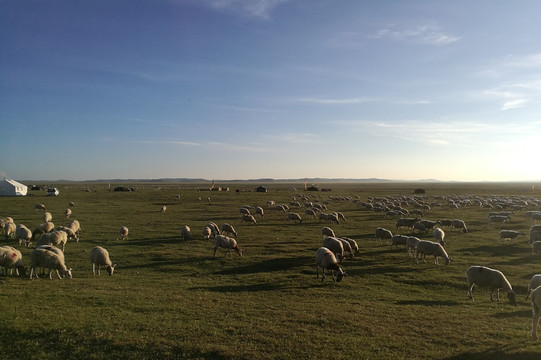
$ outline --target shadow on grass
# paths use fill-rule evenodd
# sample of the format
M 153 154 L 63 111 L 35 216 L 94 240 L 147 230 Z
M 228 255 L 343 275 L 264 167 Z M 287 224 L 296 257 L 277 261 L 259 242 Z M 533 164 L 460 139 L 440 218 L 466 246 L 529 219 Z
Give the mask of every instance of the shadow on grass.
M 540 352 L 529 351 L 510 353 L 504 349 L 494 349 L 492 350 L 488 350 L 476 352 L 472 351 L 463 353 L 452 357 L 445 358 L 445 360 L 488 360 L 500 359 L 513 360 L 539 360 L 540 356 Z
M 456 306 L 461 304 L 461 303 L 453 301 L 446 301 L 426 300 L 403 300 L 395 302 L 398 305 L 411 305 L 432 306 Z
M 243 266 L 218 271 L 214 274 L 226 275 L 237 274 L 244 274 L 279 271 L 286 271 L 295 268 L 301 268 L 307 266 L 312 265 L 313 261 L 312 259 L 305 256 L 300 257 L 282 258 L 277 258 L 263 261 Z

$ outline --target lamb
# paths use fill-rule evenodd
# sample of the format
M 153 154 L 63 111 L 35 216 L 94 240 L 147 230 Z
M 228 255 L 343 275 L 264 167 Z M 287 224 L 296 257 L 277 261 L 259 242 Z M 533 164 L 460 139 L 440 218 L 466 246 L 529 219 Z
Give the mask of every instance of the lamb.
M 541 286 L 541 274 L 534 274 L 531 279 L 528 286 L 526 300 L 528 300 L 533 289 L 538 288 L 536 287 Z
M 68 235 L 65 231 L 61 230 L 57 230 L 52 232 L 43 234 L 40 238 L 36 243 L 36 246 L 44 245 L 48 245 L 48 244 L 56 246 L 60 245 L 63 247 L 61 248 L 64 253 L 65 249 L 65 245 L 68 239 Z
M 533 316 L 532 321 L 532 337 L 536 339 L 538 339 L 537 332 L 537 326 L 538 328 L 539 321 L 541 314 L 541 286 L 536 287 L 531 293 L 531 300 Z
M 456 228 L 461 230 L 461 232 L 465 233 L 468 231 L 466 225 L 464 221 L 459 219 L 454 219 L 452 220 L 451 221 L 451 227 Z
M 388 244 L 389 242 L 393 237 L 393 235 L 391 231 L 387 229 L 381 227 L 377 227 L 375 230 L 375 237 L 376 241 L 380 241 L 386 240 Z
M 105 265 L 108 276 L 112 276 L 116 265 L 111 262 L 108 251 L 102 247 L 96 246 L 89 252 L 90 261 L 92 264 L 92 270 L 94 275 L 96 275 L 96 266 L 97 268 L 97 274 L 100 275 L 100 267 Z
M 340 282 L 346 274 L 340 267 L 337 262 L 336 258 L 331 250 L 325 247 L 320 247 L 316 252 L 316 278 L 319 278 L 319 268 L 322 267 L 322 283 L 325 279 L 325 270 L 332 270 L 332 275 L 333 281 Z
M 30 245 L 32 238 L 32 233 L 26 226 L 22 224 L 18 224 L 16 227 L 15 234 L 17 238 L 19 241 L 19 246 L 23 244 L 23 241 L 26 248 Z
M 440 243 L 443 246 L 445 246 L 444 237 L 445 239 L 445 233 L 441 228 L 437 228 L 433 230 L 433 236 L 436 242 Z
M 426 255 L 434 255 L 434 264 L 439 266 L 438 257 L 441 257 L 445 259 L 445 265 L 449 265 L 450 259 L 447 253 L 441 244 L 439 243 L 426 240 L 420 240 L 417 244 L 415 251 L 415 255 L 416 263 L 418 263 L 419 254 L 426 264 Z
M 120 233 L 122 240 L 127 240 L 128 235 L 129 231 L 129 230 L 126 226 L 122 226 L 120 229 Z
M 498 243 L 502 241 L 511 240 L 519 236 L 520 235 L 526 235 L 522 232 L 521 232 L 513 230 L 502 230 L 499 232 L 499 236 Z
M 491 292 L 490 299 L 494 302 L 494 292 L 496 291 L 497 301 L 500 301 L 499 290 L 502 289 L 507 290 L 509 303 L 516 306 L 516 295 L 507 279 L 501 271 L 482 266 L 470 266 L 466 272 L 468 287 L 468 298 L 473 300 L 472 292 L 474 285 L 488 287 Z
M 6 224 L 5 222 L 4 231 L 6 240 L 15 236 L 16 229 L 16 225 L 12 222 L 7 222 Z
M 248 215 L 244 214 L 242 217 L 241 221 L 242 223 L 247 222 L 255 224 L 257 224 L 257 222 L 254 216 L 252 215 Z
M 188 225 L 184 225 L 181 229 L 180 239 L 181 241 L 185 240 L 189 240 L 190 238 L 191 230 L 189 226 Z
M 22 255 L 20 251 L 10 246 L 2 246 L 0 249 L 0 267 L 4 267 L 7 276 L 7 269 L 14 269 L 17 276 L 21 275 L 25 276 L 25 269 L 24 265 L 22 261 Z
M 287 215 L 288 222 L 292 221 L 292 219 L 295 223 L 295 221 L 299 221 L 299 224 L 302 223 L 302 219 L 300 215 L 297 213 L 289 212 Z
M 334 232 L 331 228 L 327 227 L 323 227 L 321 230 L 321 233 L 323 237 L 323 239 L 327 237 L 335 237 L 335 233 Z
M 330 250 L 334 253 L 339 260 L 340 263 L 343 260 L 344 256 L 344 249 L 343 245 L 341 241 L 334 237 L 328 237 L 324 239 L 323 238 L 322 246 Z
M 222 234 L 224 234 L 226 233 L 234 235 L 236 237 L 237 237 L 237 233 L 233 226 L 227 223 L 223 223 L 225 224 L 222 224 L 221 229 Z
M 235 239 L 222 235 L 217 235 L 215 236 L 214 247 L 214 257 L 216 257 L 216 253 L 218 248 L 222 248 L 230 250 L 234 250 L 239 254 L 237 255 L 242 256 L 242 249 L 239 248 L 237 243 Z
M 71 280 L 72 276 L 71 268 L 68 269 L 65 264 L 63 255 L 58 254 L 45 248 L 35 248 L 30 255 L 31 262 L 30 275 L 31 280 L 35 274 L 36 279 L 39 278 L 36 270 L 38 267 L 49 268 L 49 278 L 52 279 L 52 270 L 55 269 L 59 278 L 63 277 Z

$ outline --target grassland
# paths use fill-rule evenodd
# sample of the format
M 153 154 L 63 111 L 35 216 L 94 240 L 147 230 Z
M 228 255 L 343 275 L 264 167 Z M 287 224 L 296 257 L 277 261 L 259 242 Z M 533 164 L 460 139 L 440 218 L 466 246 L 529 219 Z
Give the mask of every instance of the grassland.
M 452 260 L 449 266 L 436 266 L 431 263 L 414 264 L 403 249 L 392 249 L 373 240 L 373 231 L 378 225 L 394 230 L 395 220 L 363 209 L 352 201 L 331 201 L 329 211 L 341 211 L 348 221 L 331 226 L 338 235 L 354 238 L 360 246 L 360 255 L 343 263 L 349 275 L 341 283 L 323 282 L 315 279 L 314 255 L 321 242 L 321 221 L 307 219 L 301 224 L 287 223 L 284 214 L 265 207 L 267 199 L 286 204 L 300 194 L 291 190 L 295 184 L 270 184 L 268 193 L 253 193 L 254 184 L 229 184 L 229 192 L 200 191 L 198 184 L 122 184 L 137 188 L 135 192 L 112 192 L 106 184 L 61 183 L 59 197 L 46 197 L 41 191 L 25 197 L 0 198 L 0 217 L 10 216 L 31 228 L 40 223 L 43 212 L 34 210 L 34 203 L 45 203 L 57 226 L 70 223 L 63 215 L 69 201 L 75 202 L 72 218 L 81 221 L 81 242 L 66 244 L 66 264 L 73 269 L 73 280 L 47 279 L 31 280 L 10 276 L 0 276 L 0 349 L 0 358 L 9 359 L 380 359 L 541 359 L 541 341 L 531 340 L 531 307 L 524 299 L 530 275 L 541 272 L 541 256 L 530 256 L 526 236 L 510 244 L 497 244 L 499 228 L 488 224 L 488 209 L 471 206 L 453 210 L 449 207 L 435 208 L 423 217 L 430 219 L 460 218 L 466 221 L 470 231 L 466 234 L 446 230 L 447 250 Z M 370 196 L 413 195 L 414 188 L 425 187 L 427 196 L 462 194 L 541 197 L 541 191 L 531 192 L 531 184 L 496 183 L 492 184 L 440 183 L 421 184 L 383 183 L 379 184 L 316 184 L 333 191 L 304 193 L 320 201 L 328 200 L 330 196 L 351 196 L 364 201 Z M 519 306 L 490 301 L 488 290 L 474 289 L 475 302 L 468 300 L 464 271 L 473 264 L 495 267 L 504 272 L 518 294 Z M 202 240 L 202 229 L 208 221 L 232 223 L 237 229 L 239 245 L 244 249 L 244 256 L 227 256 L 221 251 L 213 258 L 213 243 Z M 106 247 L 117 267 L 113 276 L 93 276 L 88 258 L 88 251 L 97 244 Z M 237 208 L 246 204 L 263 206 L 267 215 L 255 225 L 241 225 Z M 504 227 L 527 232 L 531 224 L 519 211 Z M 192 228 L 192 240 L 179 241 L 180 227 L 186 224 Z M 123 224 L 130 228 L 129 240 L 120 240 L 119 229 Z M 28 265 L 30 249 L 22 248 L 23 258 Z M 160 213 L 161 204 L 168 206 L 165 214 Z M 15 240 L 1 240 L 3 244 L 15 244 Z

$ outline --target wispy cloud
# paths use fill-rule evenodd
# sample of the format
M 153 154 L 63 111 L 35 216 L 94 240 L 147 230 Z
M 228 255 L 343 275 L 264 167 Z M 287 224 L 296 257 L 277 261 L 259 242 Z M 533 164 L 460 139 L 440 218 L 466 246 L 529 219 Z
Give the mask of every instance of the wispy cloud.
M 375 33 L 369 36 L 369 38 L 378 39 L 389 39 L 401 41 L 404 40 L 409 40 L 431 45 L 447 45 L 459 41 L 460 37 L 449 34 L 442 31 L 436 25 L 421 25 L 411 28 L 400 28 L 394 25 L 380 29 Z
M 204 4 L 219 11 L 229 12 L 243 16 L 256 18 L 269 19 L 271 13 L 274 8 L 283 3 L 290 0 L 199 0 Z
M 515 99 L 517 100 L 513 100 L 505 102 L 501 108 L 502 111 L 513 109 L 520 108 L 524 107 L 527 101 L 526 99 Z
M 269 140 L 270 143 L 277 144 L 284 144 L 284 143 L 289 145 L 294 144 L 314 144 L 318 143 L 320 144 L 323 142 L 320 136 L 315 134 L 309 133 L 284 133 L 280 134 L 269 134 L 264 137 Z

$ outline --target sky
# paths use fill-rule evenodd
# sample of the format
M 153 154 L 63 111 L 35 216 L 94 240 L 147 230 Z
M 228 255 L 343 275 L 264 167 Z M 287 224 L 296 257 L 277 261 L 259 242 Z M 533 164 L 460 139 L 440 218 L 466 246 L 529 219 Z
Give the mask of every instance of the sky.
M 113 0 L 0 0 L 0 175 L 17 180 L 62 180 L 193 178 L 215 179 L 376 178 L 399 180 L 434 179 L 446 181 L 541 181 L 539 161 L 541 133 L 541 1 L 401 0 Z

